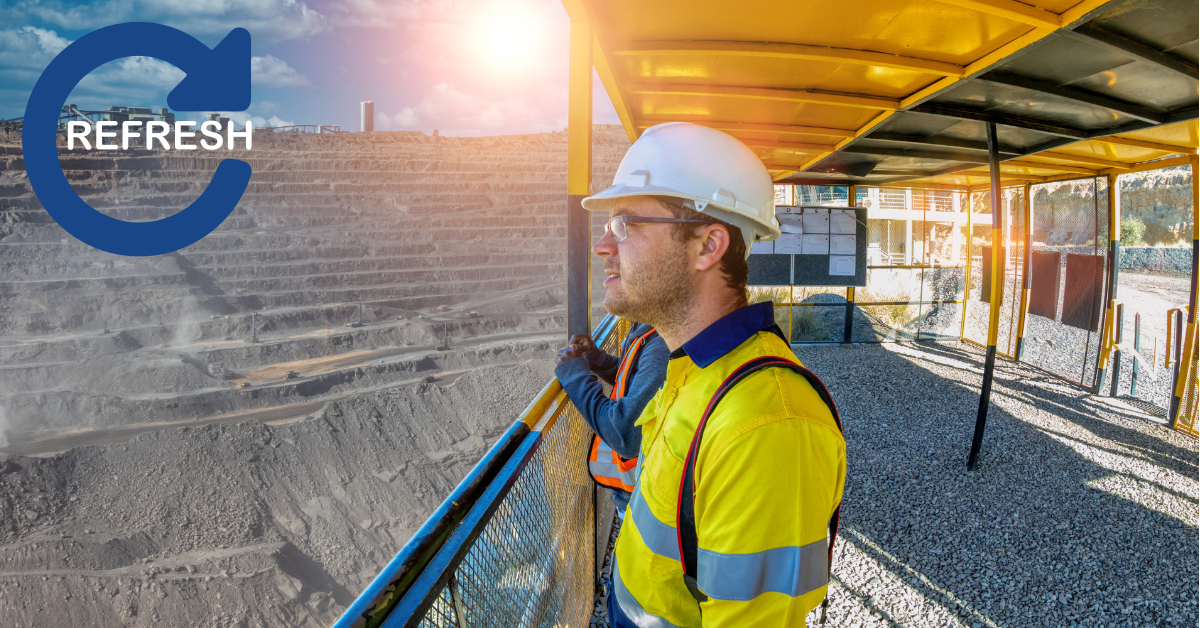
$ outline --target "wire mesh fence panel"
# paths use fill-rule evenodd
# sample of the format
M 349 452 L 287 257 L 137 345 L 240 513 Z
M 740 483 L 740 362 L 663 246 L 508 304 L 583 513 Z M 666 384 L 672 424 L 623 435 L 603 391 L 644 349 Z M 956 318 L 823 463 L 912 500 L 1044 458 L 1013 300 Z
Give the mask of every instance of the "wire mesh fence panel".
M 961 325 L 961 308 L 954 302 L 962 300 L 966 255 L 966 197 L 961 193 L 941 190 L 897 189 L 858 187 L 855 204 L 868 208 L 868 265 L 867 286 L 856 291 L 853 340 L 857 342 L 957 339 Z
M 1089 386 L 1093 383 L 1100 342 L 1099 326 L 1091 323 L 1101 318 L 1106 300 L 1105 286 L 1108 269 L 1109 216 L 1107 178 L 1098 178 L 1034 185 L 1031 189 L 1031 283 L 1022 360 L 1069 380 Z
M 1024 233 L 1023 188 L 1010 188 L 1002 191 L 1001 242 L 1002 277 L 996 341 L 997 352 L 1003 355 L 1014 355 L 1019 320 L 1019 309 L 1024 261 Z M 971 259 L 967 311 L 963 331 L 964 337 L 981 345 L 987 345 L 991 312 L 992 221 L 991 192 L 979 192 L 972 195 L 973 216 L 969 248 Z
M 546 627 L 586 625 L 591 615 L 595 582 L 594 495 L 583 457 L 593 435 L 577 411 L 568 401 L 555 422 L 542 432 L 539 445 L 466 554 L 451 578 L 419 625 L 430 628 L 452 628 L 506 626 Z M 621 336 L 614 331 L 601 345 L 605 350 L 616 354 Z
M 1186 371 L 1186 378 L 1184 391 L 1180 399 L 1180 406 L 1175 428 L 1195 436 L 1200 435 L 1197 429 L 1197 421 L 1200 414 L 1200 355 L 1200 346 L 1197 346 L 1197 338 L 1192 337 L 1190 341 L 1193 345 L 1190 366 Z
M 1165 350 L 1167 311 L 1187 304 L 1189 300 L 1193 218 L 1191 169 L 1185 166 L 1122 175 L 1117 179 L 1121 189 L 1121 261 L 1116 297 L 1123 305 L 1121 338 L 1126 345 L 1112 371 L 1118 377 L 1117 396 L 1134 400 L 1137 406 L 1165 418 L 1175 388 L 1168 372 L 1161 369 L 1161 355 Z M 1134 379 L 1135 352 L 1143 358 Z
M 592 487 L 579 462 L 591 435 L 572 407 L 544 435 L 542 443 L 454 573 L 454 577 L 423 620 L 422 625 L 440 628 L 506 625 L 538 626 L 583 625 L 590 615 L 594 584 L 594 559 L 592 551 Z
M 869 268 L 867 274 L 867 286 L 856 291 L 856 311 L 854 316 L 852 340 L 856 342 L 915 340 L 923 318 L 932 308 L 923 304 L 922 296 L 925 268 L 885 267 L 881 268 Z
M 923 263 L 927 268 L 922 271 L 920 301 L 933 303 L 923 308 L 919 322 L 919 339 L 957 339 L 961 331 L 962 301 L 965 296 L 967 241 L 966 210 L 960 193 L 929 191 L 922 198 L 924 207 L 923 246 Z

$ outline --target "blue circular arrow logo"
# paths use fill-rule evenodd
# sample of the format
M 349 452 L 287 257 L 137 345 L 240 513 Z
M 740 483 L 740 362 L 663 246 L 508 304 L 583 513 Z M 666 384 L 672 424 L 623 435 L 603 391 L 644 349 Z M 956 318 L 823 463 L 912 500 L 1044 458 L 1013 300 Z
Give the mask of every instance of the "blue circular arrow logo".
M 150 256 L 172 252 L 190 245 L 212 232 L 229 216 L 248 186 L 252 171 L 248 162 L 232 159 L 222 160 L 204 193 L 186 208 L 166 218 L 148 222 L 128 222 L 110 217 L 89 206 L 71 187 L 58 160 L 57 139 L 58 117 L 73 88 L 93 70 L 108 62 L 128 56 L 149 56 L 168 62 L 186 72 L 186 77 L 168 94 L 168 106 L 175 110 L 245 110 L 250 105 L 250 34 L 243 28 L 234 29 L 212 50 L 193 37 L 172 27 L 150 23 L 125 23 L 97 29 L 70 44 L 53 59 L 35 84 L 26 108 L 23 129 L 23 154 L 30 183 L 45 209 L 69 234 L 102 251 L 129 256 Z

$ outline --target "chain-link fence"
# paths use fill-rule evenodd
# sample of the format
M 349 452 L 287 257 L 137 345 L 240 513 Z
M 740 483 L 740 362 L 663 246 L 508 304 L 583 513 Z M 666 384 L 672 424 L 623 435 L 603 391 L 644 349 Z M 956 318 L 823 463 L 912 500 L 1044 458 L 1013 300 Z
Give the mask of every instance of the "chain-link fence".
M 1095 383 L 1095 370 L 1101 339 L 1101 326 L 1108 298 L 1107 291 L 1109 231 L 1108 186 L 1107 177 L 1035 185 L 1031 187 L 1031 281 L 1022 360 L 1071 381 L 1090 387 Z
M 592 435 L 573 406 L 568 405 L 551 427 L 541 433 L 541 443 L 474 542 L 419 625 L 424 628 L 460 628 L 505 625 L 549 628 L 555 626 L 584 624 L 591 613 L 594 589 L 592 480 L 586 475 L 582 455 Z
M 1001 287 L 996 346 L 998 355 L 1012 357 L 1015 353 L 1020 316 L 1020 302 L 1025 260 L 1025 234 L 1024 187 L 1002 189 L 1001 197 L 1001 259 L 1003 274 Z M 971 194 L 971 235 L 969 239 L 969 276 L 965 319 L 962 330 L 963 338 L 981 346 L 987 346 L 988 342 L 991 307 L 993 209 L 991 191 L 982 191 Z
M 1189 300 L 1193 229 L 1192 174 L 1188 166 L 1120 175 L 1117 180 L 1121 200 L 1120 263 L 1116 299 L 1123 304 L 1118 337 L 1122 347 L 1110 366 L 1110 381 L 1103 383 L 1103 389 L 1161 418 L 1166 417 L 1175 388 L 1170 369 L 1164 369 L 1168 320 L 1167 311 L 1188 305 Z M 1113 390 L 1111 377 L 1115 377 L 1117 385 Z
M 456 628 L 502 626 L 542 627 L 586 625 L 591 615 L 596 583 L 595 491 L 584 458 L 593 434 L 557 383 L 553 380 L 500 442 L 489 453 L 338 622 L 337 626 L 420 626 L 426 628 Z M 610 316 L 597 327 L 596 342 L 609 353 L 618 353 L 621 326 Z M 463 489 L 468 484 L 478 485 L 479 490 Z
M 868 286 L 858 289 L 855 300 L 856 315 L 853 321 L 852 340 L 858 342 L 905 340 L 953 340 L 959 337 L 966 273 L 967 212 L 965 195 L 952 191 L 868 188 L 857 188 L 856 204 L 868 207 Z

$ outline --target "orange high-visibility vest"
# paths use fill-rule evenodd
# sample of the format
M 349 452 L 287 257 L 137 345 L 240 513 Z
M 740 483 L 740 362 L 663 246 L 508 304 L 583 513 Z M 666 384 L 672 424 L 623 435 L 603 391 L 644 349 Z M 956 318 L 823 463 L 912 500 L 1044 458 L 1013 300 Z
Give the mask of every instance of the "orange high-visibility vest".
M 595 434 L 590 448 L 588 462 L 589 471 L 595 481 L 603 486 L 632 493 L 636 482 L 636 469 L 638 458 L 624 459 L 609 447 L 599 436 Z M 622 397 L 627 393 L 629 373 L 650 336 L 657 333 L 652 329 L 631 342 L 621 359 L 610 396 L 614 400 Z

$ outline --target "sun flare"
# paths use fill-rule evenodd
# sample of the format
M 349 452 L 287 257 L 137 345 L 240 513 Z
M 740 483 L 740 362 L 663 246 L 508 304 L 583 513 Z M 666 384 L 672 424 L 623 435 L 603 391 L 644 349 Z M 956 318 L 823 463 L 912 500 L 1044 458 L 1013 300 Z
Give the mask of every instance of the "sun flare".
M 472 44 L 481 65 L 508 74 L 517 74 L 538 61 L 538 53 L 546 36 L 540 15 L 529 7 L 519 3 L 498 3 L 479 16 L 472 33 Z

